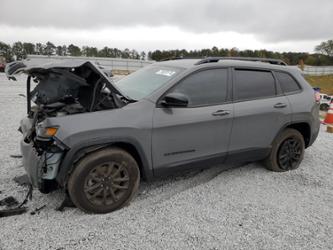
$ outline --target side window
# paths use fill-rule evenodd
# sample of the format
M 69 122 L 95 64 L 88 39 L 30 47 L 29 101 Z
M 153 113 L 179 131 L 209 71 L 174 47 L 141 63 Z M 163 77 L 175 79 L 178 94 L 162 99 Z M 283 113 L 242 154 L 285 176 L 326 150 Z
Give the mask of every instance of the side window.
M 275 72 L 275 74 L 281 86 L 283 92 L 286 93 L 294 92 L 300 90 L 300 88 L 298 84 L 289 74 L 281 72 Z
M 234 72 L 235 75 L 234 80 L 234 100 L 246 100 L 260 98 L 275 96 L 276 94 L 275 80 L 271 72 L 267 71 L 247 70 L 239 69 L 235 69 Z
M 189 98 L 189 107 L 198 106 L 210 105 L 222 103 L 226 101 L 227 97 L 227 90 L 228 74 L 227 69 L 210 69 L 195 73 L 187 77 L 178 84 L 171 92 L 181 93 L 185 95 Z

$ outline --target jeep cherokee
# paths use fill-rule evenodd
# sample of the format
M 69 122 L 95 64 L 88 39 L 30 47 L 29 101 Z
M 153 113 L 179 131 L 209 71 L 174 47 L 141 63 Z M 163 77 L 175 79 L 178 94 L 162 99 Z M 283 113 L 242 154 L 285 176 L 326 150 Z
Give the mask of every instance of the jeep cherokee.
M 15 62 L 7 65 L 6 70 L 8 78 L 15 79 L 15 74 L 22 72 L 27 73 L 27 117 L 22 120 L 19 129 L 22 133 L 21 150 L 25 169 L 33 186 L 46 193 L 58 188 L 63 188 L 77 207 L 87 212 L 106 213 L 120 208 L 129 203 L 139 186 L 140 179 L 149 180 L 157 176 L 169 174 L 181 170 L 210 167 L 215 164 L 238 161 L 245 162 L 262 160 L 268 169 L 280 172 L 296 169 L 300 164 L 304 155 L 304 149 L 312 145 L 319 132 L 318 104 L 315 102 L 314 91 L 297 69 L 287 66 L 280 60 L 254 58 L 207 58 L 202 60 L 194 59 L 171 60 L 152 64 L 137 71 L 118 81 L 113 81 L 98 66 L 91 62 L 64 62 L 56 64 L 30 65 L 26 62 Z

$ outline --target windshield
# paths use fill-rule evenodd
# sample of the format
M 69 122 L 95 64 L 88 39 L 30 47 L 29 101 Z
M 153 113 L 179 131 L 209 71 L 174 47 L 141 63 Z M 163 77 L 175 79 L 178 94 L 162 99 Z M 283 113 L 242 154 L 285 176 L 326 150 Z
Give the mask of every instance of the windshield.
M 147 96 L 167 82 L 172 79 L 180 73 L 183 69 L 169 67 L 159 66 L 150 66 L 139 70 L 118 81 L 114 83 L 118 89 L 119 88 L 122 93 L 126 95 L 132 99 L 137 100 L 141 99 Z

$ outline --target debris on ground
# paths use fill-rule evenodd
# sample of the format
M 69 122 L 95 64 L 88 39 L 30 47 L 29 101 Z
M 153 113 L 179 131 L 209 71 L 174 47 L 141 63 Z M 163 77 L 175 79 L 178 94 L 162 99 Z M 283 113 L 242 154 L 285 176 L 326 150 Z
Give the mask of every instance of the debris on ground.
M 13 154 L 9 156 L 12 158 L 22 158 L 22 155 L 15 155 Z
M 4 206 L 11 207 L 15 206 L 19 204 L 17 200 L 14 197 L 10 196 L 5 198 L 1 200 L 0 201 L 0 206 Z
M 39 214 L 40 211 L 46 207 L 46 205 L 44 205 L 40 207 L 35 209 L 35 210 L 29 213 L 32 215 Z
M 23 186 L 28 186 L 30 183 L 28 176 L 25 174 L 23 175 L 14 177 L 13 179 L 18 185 Z
M 26 204 L 28 201 L 28 200 L 32 200 L 33 186 L 30 184 L 29 183 L 29 188 L 25 198 L 22 203 L 18 206 L 19 208 Z
M 14 208 L 2 210 L 0 210 L 0 218 L 2 217 L 6 217 L 10 216 L 19 215 L 24 213 L 27 212 L 27 207 L 22 207 L 18 208 Z
M 27 200 L 32 200 L 32 194 L 33 188 L 31 184 L 30 183 L 28 191 L 25 198 L 22 203 L 19 203 L 14 197 L 10 196 L 0 200 L 0 206 L 5 206 L 9 209 L 0 210 L 0 217 L 5 217 L 22 214 L 26 212 L 28 208 L 23 206 L 29 201 Z M 14 208 L 12 207 L 17 206 Z

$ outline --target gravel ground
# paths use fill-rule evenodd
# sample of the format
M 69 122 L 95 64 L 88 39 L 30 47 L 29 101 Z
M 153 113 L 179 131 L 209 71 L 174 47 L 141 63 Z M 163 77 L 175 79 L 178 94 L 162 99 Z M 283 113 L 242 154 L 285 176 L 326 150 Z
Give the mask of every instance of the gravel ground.
M 64 212 L 54 211 L 65 196 L 59 191 L 46 195 L 34 191 L 33 199 L 28 205 L 31 211 L 46 204 L 46 208 L 35 215 L 28 213 L 12 217 L 0 218 L 0 249 L 183 249 L 333 249 L 333 135 L 325 132 L 323 127 L 314 146 L 306 150 L 304 161 L 298 170 L 285 173 L 276 173 L 265 170 L 260 164 L 252 163 L 221 172 L 218 166 L 208 170 L 193 172 L 179 176 L 167 178 L 149 183 L 142 183 L 138 195 L 129 206 L 118 211 L 104 215 L 88 215 L 75 208 L 66 208 Z M 11 195 L 22 201 L 27 190 L 13 182 L 14 177 L 24 174 L 20 159 L 12 159 L 9 154 L 19 154 L 18 143 L 21 135 L 17 132 L 18 122 L 25 112 L 25 98 L 18 96 L 19 92 L 25 94 L 25 85 L 22 78 L 19 82 L 9 82 L 0 73 L 0 118 L 0 199 Z

